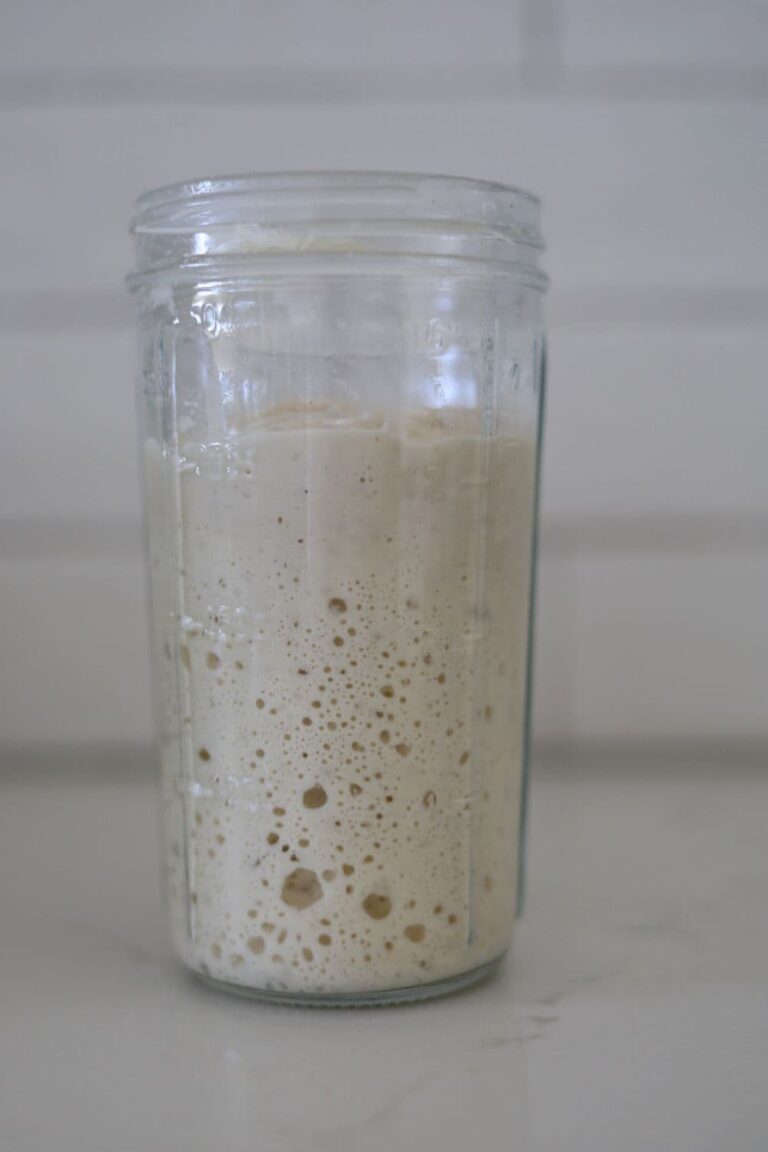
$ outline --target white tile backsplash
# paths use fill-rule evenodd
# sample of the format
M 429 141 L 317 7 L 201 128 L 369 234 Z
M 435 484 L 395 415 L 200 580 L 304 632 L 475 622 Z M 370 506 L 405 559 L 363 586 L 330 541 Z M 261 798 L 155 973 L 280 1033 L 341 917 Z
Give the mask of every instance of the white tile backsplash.
M 84 559 L 0 560 L 0 650 L 3 655 L 0 676 L 0 742 L 49 741 L 70 742 L 147 740 L 151 730 L 144 573 L 140 558 L 98 559 L 91 556 Z
M 4 15 L 4 34 L 0 41 L 0 69 L 132 69 L 138 71 L 155 68 L 274 68 L 299 66 L 308 69 L 366 68 L 447 65 L 458 62 L 482 64 L 517 61 L 521 52 L 520 18 L 523 0 L 483 0 L 471 6 L 463 0 L 365 0 L 270 0 L 215 0 L 164 0 L 159 4 L 146 0 L 105 4 L 100 0 L 55 3 L 50 0 L 27 0 Z
M 650 287 L 765 287 L 768 282 L 768 231 L 764 226 L 764 206 L 768 201 L 768 116 L 765 106 L 643 103 L 629 105 L 541 100 L 446 106 L 422 103 L 407 106 L 285 105 L 218 109 L 162 107 L 155 109 L 49 109 L 0 112 L 0 152 L 14 158 L 0 185 L 0 292 L 119 292 L 131 261 L 127 226 L 133 198 L 144 188 L 179 179 L 247 169 L 350 167 L 445 171 L 515 182 L 542 195 L 544 231 L 550 247 L 545 262 L 558 289 Z
M 140 511 L 139 452 L 137 440 L 137 406 L 135 400 L 136 342 L 131 332 L 48 332 L 0 335 L 0 355 L 7 382 L 0 425 L 0 518 L 81 517 L 91 519 L 138 518 Z
M 768 67 L 768 6 L 760 0 L 644 0 L 561 0 L 562 54 L 566 66 L 591 67 L 663 66 L 680 68 L 728 66 L 743 69 Z
M 249 169 L 312 167 L 397 168 L 453 172 L 524 184 L 542 194 L 553 296 L 535 717 L 539 737 L 561 740 L 766 737 L 764 686 L 768 677 L 768 466 L 765 461 L 768 264 L 768 6 L 758 0 L 647 0 L 498 0 L 360 4 L 347 0 L 134 4 L 30 0 L 7 11 L 0 40 L 0 151 L 8 159 L 0 189 L 0 363 L 5 385 L 0 428 L 0 741 L 146 739 L 150 728 L 134 398 L 134 344 L 122 279 L 132 261 L 126 223 L 137 192 L 170 180 Z
M 768 663 L 768 614 L 765 597 L 768 586 L 768 555 L 699 556 L 585 555 L 575 562 L 571 690 L 572 739 L 673 739 L 693 735 L 707 740 L 765 739 L 768 734 L 765 700 Z M 549 651 L 541 655 L 541 691 L 545 694 Z
M 555 327 L 550 336 L 550 379 L 545 443 L 544 509 L 557 517 L 665 515 L 768 511 L 768 472 L 765 439 L 768 422 L 768 328 L 744 330 L 639 327 L 614 327 L 610 329 Z

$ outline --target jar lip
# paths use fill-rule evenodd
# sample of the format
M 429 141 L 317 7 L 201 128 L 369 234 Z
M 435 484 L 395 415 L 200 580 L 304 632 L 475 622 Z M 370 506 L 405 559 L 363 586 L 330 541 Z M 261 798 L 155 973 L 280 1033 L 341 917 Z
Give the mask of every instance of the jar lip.
M 136 202 L 130 230 L 141 235 L 177 234 L 204 228 L 238 225 L 299 227 L 347 220 L 414 224 L 477 227 L 540 250 L 543 246 L 539 225 L 540 200 L 533 194 L 516 186 L 465 177 L 409 172 L 320 170 L 255 173 L 202 179 L 171 184 L 143 193 Z

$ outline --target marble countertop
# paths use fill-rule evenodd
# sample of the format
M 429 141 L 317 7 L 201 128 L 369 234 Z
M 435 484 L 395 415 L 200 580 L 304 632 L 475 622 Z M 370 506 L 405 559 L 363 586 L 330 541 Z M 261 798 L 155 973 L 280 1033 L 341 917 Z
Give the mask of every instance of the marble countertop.
M 768 767 L 747 758 L 708 763 L 637 756 L 630 759 L 545 764 L 535 770 L 531 814 L 528 905 L 510 956 L 497 979 L 442 1001 L 400 1008 L 334 1011 L 264 1006 L 216 993 L 185 974 L 169 955 L 159 883 L 158 830 L 153 782 L 148 768 L 98 770 L 28 763 L 0 772 L 0 1152 L 304 1152 L 411 1152 L 766 1152 L 768 1130 Z

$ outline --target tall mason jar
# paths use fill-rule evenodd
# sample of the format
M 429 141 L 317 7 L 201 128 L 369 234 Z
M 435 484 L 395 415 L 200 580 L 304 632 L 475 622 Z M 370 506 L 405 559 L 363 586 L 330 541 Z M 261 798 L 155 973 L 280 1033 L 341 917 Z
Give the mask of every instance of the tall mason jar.
M 141 197 L 133 220 L 137 269 L 130 279 L 138 310 L 154 660 L 170 910 L 177 953 L 190 968 L 222 986 L 276 1000 L 351 1004 L 418 999 L 471 983 L 492 969 L 508 948 L 520 893 L 530 701 L 531 625 L 544 355 L 538 200 L 523 190 L 479 181 L 405 174 L 340 172 L 255 175 L 176 185 Z

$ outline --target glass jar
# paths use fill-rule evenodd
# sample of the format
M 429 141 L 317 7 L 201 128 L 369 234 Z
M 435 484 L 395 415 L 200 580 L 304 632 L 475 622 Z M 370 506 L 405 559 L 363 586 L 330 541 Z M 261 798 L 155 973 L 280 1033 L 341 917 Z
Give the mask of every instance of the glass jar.
M 154 191 L 139 200 L 133 223 L 138 267 L 131 279 L 139 314 L 148 544 L 154 628 L 155 691 L 161 756 L 171 916 L 177 951 L 187 966 L 222 986 L 278 1001 L 365 1003 L 423 998 L 471 983 L 490 970 L 508 947 L 519 894 L 529 716 L 531 629 L 538 455 L 544 360 L 538 200 L 522 190 L 467 179 L 380 173 L 298 173 L 207 180 Z

